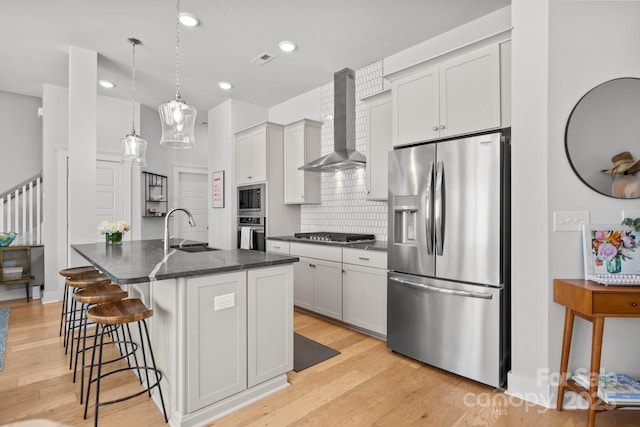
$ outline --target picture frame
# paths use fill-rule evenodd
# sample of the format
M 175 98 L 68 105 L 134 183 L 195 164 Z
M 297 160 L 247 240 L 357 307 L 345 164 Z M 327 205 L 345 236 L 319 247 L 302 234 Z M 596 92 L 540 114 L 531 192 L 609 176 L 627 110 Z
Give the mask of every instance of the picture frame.
M 225 204 L 224 177 L 224 171 L 217 171 L 212 173 L 212 208 L 224 208 Z
M 632 227 L 616 224 L 585 224 L 582 229 L 583 233 L 583 250 L 585 273 L 585 279 L 591 279 L 605 277 L 610 281 L 615 281 L 616 276 L 621 277 L 628 275 L 640 275 L 640 232 L 636 232 Z

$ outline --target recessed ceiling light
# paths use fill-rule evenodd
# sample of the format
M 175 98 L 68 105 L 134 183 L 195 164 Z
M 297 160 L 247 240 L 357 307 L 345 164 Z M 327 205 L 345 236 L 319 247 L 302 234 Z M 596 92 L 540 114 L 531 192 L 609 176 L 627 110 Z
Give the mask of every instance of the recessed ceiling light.
M 281 41 L 279 44 L 280 49 L 285 52 L 291 52 L 295 50 L 296 49 L 296 45 L 293 42 L 289 41 Z
M 232 88 L 233 86 L 232 84 L 228 82 L 222 81 L 223 82 L 219 82 L 218 85 L 221 89 L 226 90 L 228 90 Z
M 189 13 L 180 13 L 179 18 L 180 23 L 185 26 L 189 27 L 193 27 L 198 26 L 200 22 L 198 18 L 194 15 Z
M 99 80 L 98 82 L 100 86 L 104 87 L 105 88 L 111 88 L 115 87 L 115 84 L 112 82 L 105 80 Z

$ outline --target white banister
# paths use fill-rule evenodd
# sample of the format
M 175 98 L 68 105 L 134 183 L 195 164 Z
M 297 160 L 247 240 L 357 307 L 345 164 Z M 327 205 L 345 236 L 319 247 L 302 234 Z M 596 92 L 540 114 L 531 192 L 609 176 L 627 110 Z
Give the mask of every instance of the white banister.
M 15 187 L 6 193 L 0 195 L 0 231 L 12 231 L 18 234 L 16 241 L 19 244 L 42 244 L 42 176 L 39 175 Z

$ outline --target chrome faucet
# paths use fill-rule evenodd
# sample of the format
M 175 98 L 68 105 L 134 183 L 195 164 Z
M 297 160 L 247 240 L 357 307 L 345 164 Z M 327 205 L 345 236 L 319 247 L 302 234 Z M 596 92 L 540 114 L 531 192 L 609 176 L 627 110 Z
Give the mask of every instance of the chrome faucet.
M 169 249 L 169 219 L 172 214 L 176 211 L 181 211 L 185 212 L 188 216 L 188 220 L 190 227 L 194 227 L 196 224 L 191 213 L 186 208 L 182 208 L 178 207 L 173 209 L 169 211 L 165 217 L 164 240 L 164 248 L 165 254 Z

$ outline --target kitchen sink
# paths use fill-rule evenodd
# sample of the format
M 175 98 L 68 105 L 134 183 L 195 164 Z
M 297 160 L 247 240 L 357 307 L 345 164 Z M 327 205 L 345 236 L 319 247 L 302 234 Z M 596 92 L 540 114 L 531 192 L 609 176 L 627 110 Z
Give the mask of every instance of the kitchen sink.
M 176 247 L 175 249 L 182 251 L 187 252 L 193 253 L 198 252 L 215 251 L 219 249 L 206 246 L 187 246 L 183 247 Z

